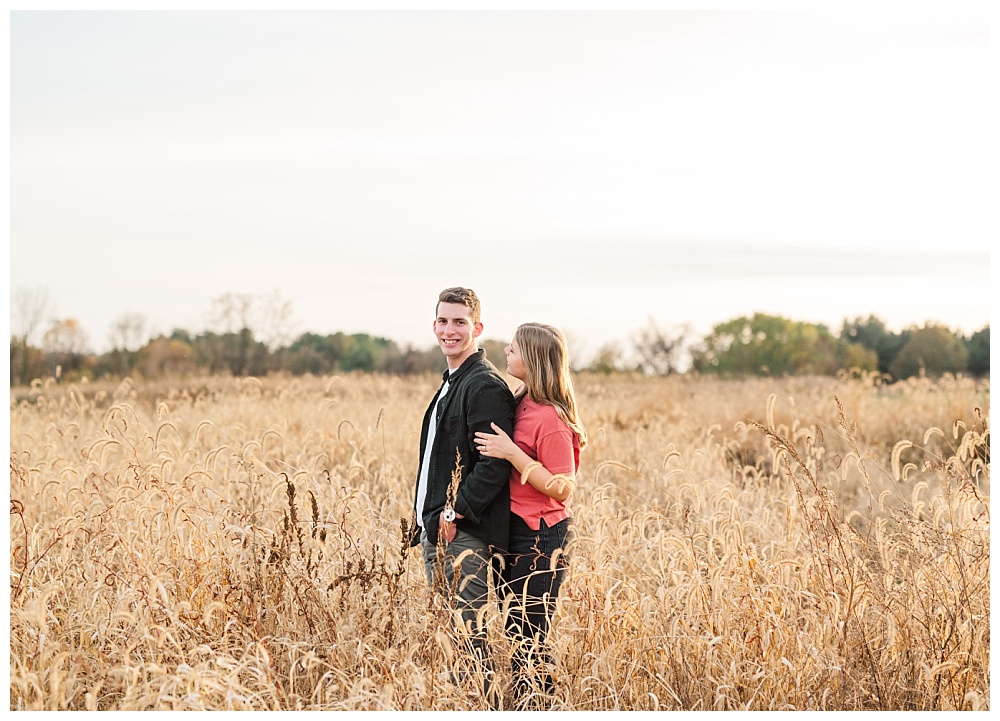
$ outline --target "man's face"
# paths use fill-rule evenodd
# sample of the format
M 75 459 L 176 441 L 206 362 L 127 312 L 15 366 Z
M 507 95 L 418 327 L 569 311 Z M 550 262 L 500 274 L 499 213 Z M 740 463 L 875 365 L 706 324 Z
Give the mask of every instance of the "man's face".
M 470 356 L 477 350 L 476 339 L 482 333 L 483 327 L 482 323 L 473 323 L 471 319 L 471 309 L 460 303 L 439 302 L 437 309 L 437 316 L 434 322 L 434 331 L 439 345 L 447 360 L 449 368 L 453 369 L 457 368 Z

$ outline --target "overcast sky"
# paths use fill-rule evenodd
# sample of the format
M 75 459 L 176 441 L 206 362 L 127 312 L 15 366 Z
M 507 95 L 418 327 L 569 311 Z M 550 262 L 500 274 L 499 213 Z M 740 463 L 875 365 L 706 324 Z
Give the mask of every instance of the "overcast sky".
M 205 329 L 211 300 L 227 293 L 279 294 L 292 303 L 295 332 L 366 332 L 422 347 L 431 346 L 434 300 L 443 287 L 466 284 L 482 296 L 487 338 L 507 339 L 520 321 L 536 320 L 561 325 L 588 352 L 609 341 L 627 342 L 651 319 L 665 329 L 687 324 L 700 333 L 738 316 L 762 312 L 838 328 L 844 319 L 876 314 L 896 330 L 933 321 L 970 333 L 989 323 L 990 249 L 989 16 L 985 5 L 868 4 L 863 11 L 587 12 L 12 12 L 10 19 L 10 274 L 12 287 L 47 287 L 56 318 L 77 318 L 97 350 L 107 350 L 110 323 L 127 312 L 145 315 L 152 334 Z

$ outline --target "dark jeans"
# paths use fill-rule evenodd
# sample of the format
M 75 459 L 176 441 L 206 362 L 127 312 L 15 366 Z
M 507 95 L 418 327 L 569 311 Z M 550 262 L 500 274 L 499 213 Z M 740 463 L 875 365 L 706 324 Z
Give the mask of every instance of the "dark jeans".
M 538 680 L 538 687 L 532 683 L 529 669 L 533 662 L 551 663 L 545 644 L 555 606 L 555 600 L 566 575 L 568 560 L 564 554 L 571 521 L 567 518 L 549 528 L 543 519 L 538 531 L 531 529 L 525 521 L 513 513 L 510 520 L 509 547 L 504 575 L 505 591 L 510 599 L 507 631 L 516 644 L 513 663 L 517 696 L 522 696 L 534 687 L 547 693 L 554 691 L 552 677 L 545 671 Z

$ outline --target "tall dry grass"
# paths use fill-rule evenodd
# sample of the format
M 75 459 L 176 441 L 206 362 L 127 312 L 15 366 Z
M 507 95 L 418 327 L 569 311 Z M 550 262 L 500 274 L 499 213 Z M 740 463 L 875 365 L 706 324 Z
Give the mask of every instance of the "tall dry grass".
M 585 376 L 577 380 L 581 409 L 591 434 L 576 492 L 571 564 L 551 636 L 559 691 L 539 703 L 555 709 L 986 709 L 989 704 L 989 386 L 963 378 L 884 385 L 878 377 L 727 382 L 681 377 L 661 379 Z M 426 585 L 417 553 L 404 547 L 421 418 L 438 379 L 352 376 L 296 379 L 207 379 L 173 385 L 57 386 L 50 381 L 15 396 L 11 404 L 11 709 L 485 709 L 478 684 L 450 681 L 464 660 L 453 644 L 447 612 Z M 487 618 L 500 670 L 509 656 L 498 611 Z

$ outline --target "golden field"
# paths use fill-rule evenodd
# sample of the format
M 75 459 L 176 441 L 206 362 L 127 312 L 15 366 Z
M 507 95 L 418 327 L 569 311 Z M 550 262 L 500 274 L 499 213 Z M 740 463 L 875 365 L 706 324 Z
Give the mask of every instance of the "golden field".
M 487 708 L 477 685 L 449 680 L 462 661 L 449 636 L 450 620 L 425 582 L 418 552 L 401 548 L 402 527 L 410 515 L 420 419 L 440 379 L 354 375 L 319 378 L 222 378 L 103 386 L 42 384 L 12 392 L 10 415 L 10 709 L 221 710 L 446 710 Z M 987 709 L 989 705 L 989 383 L 954 377 L 886 385 L 876 376 L 747 381 L 583 375 L 576 379 L 582 417 L 592 435 L 578 479 L 570 568 L 551 633 L 558 689 L 542 706 L 562 710 L 899 709 Z M 488 617 L 498 669 L 509 658 L 499 610 Z

